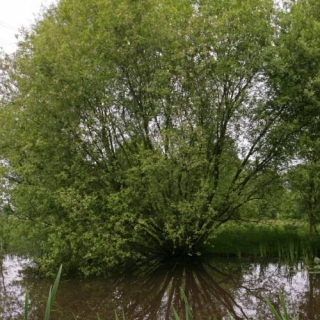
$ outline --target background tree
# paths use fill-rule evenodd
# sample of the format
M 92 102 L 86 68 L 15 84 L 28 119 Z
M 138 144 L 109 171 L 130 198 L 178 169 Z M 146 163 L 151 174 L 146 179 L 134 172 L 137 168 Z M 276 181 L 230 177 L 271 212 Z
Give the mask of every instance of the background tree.
M 319 221 L 319 158 L 320 100 L 320 3 L 316 1 L 303 1 L 294 2 L 290 9 L 290 14 L 286 14 L 280 25 L 281 32 L 277 41 L 279 49 L 278 62 L 279 67 L 272 78 L 274 87 L 278 97 L 277 102 L 287 105 L 288 114 L 290 125 L 299 128 L 295 145 L 293 151 L 298 166 L 289 172 L 289 179 L 292 191 L 300 194 L 298 202 L 301 210 L 308 217 L 311 237 L 316 233 L 316 225 Z

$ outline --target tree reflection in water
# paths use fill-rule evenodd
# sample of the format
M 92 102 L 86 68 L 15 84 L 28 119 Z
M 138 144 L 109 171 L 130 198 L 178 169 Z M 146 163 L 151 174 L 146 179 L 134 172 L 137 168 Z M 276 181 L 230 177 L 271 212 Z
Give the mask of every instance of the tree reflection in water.
M 195 320 L 226 319 L 228 312 L 236 319 L 273 319 L 267 309 L 263 296 L 268 298 L 277 305 L 279 292 L 283 293 L 291 315 L 298 309 L 301 320 L 320 319 L 320 274 L 310 274 L 302 263 L 291 265 L 276 263 L 260 263 L 220 261 L 206 261 L 201 263 L 175 263 L 157 268 L 135 276 L 127 276 L 121 279 L 94 279 L 82 281 L 76 279 L 62 280 L 50 320 L 65 320 L 72 319 L 97 320 L 97 312 L 101 319 L 109 320 L 114 318 L 114 309 L 120 316 L 122 307 L 128 320 L 159 320 L 173 319 L 173 307 L 177 310 L 178 314 L 183 315 L 185 306 L 180 294 L 180 286 L 184 289 L 192 309 Z M 37 320 L 43 319 L 46 300 L 51 281 L 27 277 L 23 278 L 9 270 L 20 260 L 7 258 L 0 281 L 0 320 L 22 319 L 24 293 L 28 289 L 30 298 L 30 319 Z
M 140 286 L 141 293 L 138 301 L 128 306 L 127 313 L 135 319 L 156 319 L 160 316 L 161 319 L 173 319 L 172 311 L 174 307 L 180 315 L 184 313 L 184 304 L 181 298 L 180 292 L 180 288 L 183 288 L 189 300 L 195 318 L 202 319 L 212 319 L 216 316 L 226 315 L 228 311 L 235 319 L 241 319 L 246 316 L 242 307 L 238 304 L 229 291 L 235 282 L 229 274 L 220 271 L 216 268 L 209 264 L 199 263 L 190 263 L 186 264 L 176 264 L 166 269 L 166 275 L 163 274 L 163 269 L 154 272 L 144 279 L 143 283 L 139 282 L 133 283 L 135 290 Z M 236 313 L 235 308 L 240 309 L 241 317 Z M 140 305 L 144 299 L 143 306 Z
M 173 307 L 177 310 L 180 315 L 184 315 L 184 305 L 180 293 L 180 286 L 184 289 L 189 301 L 195 319 L 221 319 L 229 313 L 235 319 L 273 319 L 263 297 L 267 298 L 279 307 L 278 297 L 280 292 L 284 294 L 290 314 L 295 314 L 302 305 L 304 309 L 300 311 L 300 319 L 320 319 L 320 299 L 319 295 L 320 283 L 317 283 L 318 293 L 310 300 L 309 291 L 312 287 L 310 281 L 314 275 L 310 276 L 301 263 L 289 266 L 285 264 L 273 263 L 221 263 L 208 261 L 200 263 L 176 264 L 152 272 L 142 279 L 138 278 L 130 282 L 130 292 L 124 288 L 118 290 L 122 292 L 121 299 L 118 295 L 118 305 L 122 305 L 129 319 L 173 319 Z M 307 300 L 311 301 L 315 300 L 319 303 L 305 305 Z M 301 317 L 304 312 L 308 309 L 306 317 Z
M 156 270 L 145 277 L 142 282 L 140 277 L 130 285 L 131 289 L 135 291 L 135 300 L 124 298 L 127 294 L 125 290 L 123 292 L 123 304 L 126 313 L 130 319 L 173 319 L 173 307 L 180 315 L 184 314 L 184 304 L 180 294 L 180 288 L 183 288 L 188 298 L 195 319 L 221 319 L 223 315 L 231 314 L 234 319 L 247 319 L 244 308 L 237 300 L 233 293 L 239 290 L 239 285 L 242 273 L 239 266 L 236 268 L 228 268 L 222 271 L 209 262 L 195 263 L 190 262 L 173 264 L 168 267 Z M 256 293 L 247 288 L 252 294 Z

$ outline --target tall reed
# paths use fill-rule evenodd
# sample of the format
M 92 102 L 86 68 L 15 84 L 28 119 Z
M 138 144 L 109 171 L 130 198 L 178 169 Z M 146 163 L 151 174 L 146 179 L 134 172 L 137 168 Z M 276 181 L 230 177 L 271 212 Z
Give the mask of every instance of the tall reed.
M 53 303 L 54 303 L 56 295 L 60 281 L 62 270 L 62 265 L 61 265 L 58 272 L 53 285 L 54 286 L 50 287 L 48 297 L 45 311 L 45 315 L 44 320 L 49 320 Z M 28 293 L 27 291 L 25 296 L 24 315 L 24 320 L 28 320 L 29 306 L 29 298 Z
M 275 320 L 290 320 L 290 318 L 283 295 L 281 294 L 280 293 L 279 297 L 282 310 L 282 313 L 277 311 L 273 304 L 267 299 L 265 297 L 265 300 L 269 309 L 274 317 L 275 317 Z M 295 314 L 291 320 L 298 320 L 298 314 Z

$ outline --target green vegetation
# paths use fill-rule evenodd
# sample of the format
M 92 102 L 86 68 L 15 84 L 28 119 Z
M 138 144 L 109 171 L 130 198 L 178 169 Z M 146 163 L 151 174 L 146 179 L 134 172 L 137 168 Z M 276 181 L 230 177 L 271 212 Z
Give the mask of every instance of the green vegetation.
M 316 226 L 319 221 L 320 197 L 319 157 L 320 71 L 320 5 L 318 0 L 289 1 L 286 8 L 277 8 L 273 0 L 220 1 L 194 0 L 148 0 L 144 1 L 120 0 L 61 0 L 57 5 L 48 8 L 30 30 L 24 30 L 17 53 L 0 57 L 0 166 L 2 210 L 10 224 L 21 218 L 28 246 L 38 248 L 33 253 L 40 273 L 51 276 L 60 264 L 64 264 L 64 272 L 82 276 L 105 276 L 128 268 L 133 265 L 175 258 L 196 257 L 204 253 L 209 242 L 228 221 L 239 219 L 281 218 L 292 215 L 308 221 L 310 237 L 317 239 Z M 259 230 L 253 235 L 261 240 L 255 256 L 263 256 L 275 248 L 280 256 L 289 251 L 292 256 L 301 255 L 296 242 L 283 242 L 282 235 L 273 248 L 263 242 L 263 231 Z M 15 232 L 19 242 L 19 230 L 7 230 L 9 235 L 2 234 L 5 240 Z M 215 250 L 221 251 L 229 240 L 219 244 L 217 236 Z M 242 255 L 246 251 L 237 245 L 231 249 Z
M 33 240 L 32 231 L 32 222 L 28 220 L 19 219 L 15 217 L 0 217 L 0 254 L 9 253 L 15 255 L 32 255 L 36 254 L 36 245 Z
M 309 264 L 316 257 L 320 255 L 320 241 L 316 238 L 310 238 L 308 223 L 300 220 L 266 220 L 258 222 L 250 222 L 230 221 L 219 228 L 219 230 L 210 238 L 206 242 L 200 250 L 198 254 L 200 256 L 221 257 L 256 260 L 258 261 L 272 259 L 277 259 L 288 262 L 303 261 Z M 1 249 L 3 253 L 7 253 L 30 256 L 39 256 L 39 250 L 36 246 L 37 242 L 33 242 L 34 236 L 28 232 L 31 228 L 27 225 L 28 221 L 23 221 L 13 218 L 2 218 L 0 232 Z
M 302 260 L 306 262 L 312 261 L 313 257 L 319 255 L 320 251 L 320 242 L 316 239 L 310 239 L 309 234 L 308 225 L 303 222 L 295 220 L 287 221 L 281 221 L 267 220 L 263 222 L 252 224 L 248 224 L 231 222 L 221 227 L 216 236 L 208 241 L 206 250 L 212 254 L 222 256 L 244 258 L 266 259 L 275 258 L 284 261 L 293 261 Z
M 62 271 L 62 265 L 61 265 L 57 274 L 54 282 L 53 287 L 50 288 L 48 296 L 47 303 L 45 311 L 45 315 L 44 320 L 49 320 L 52 308 L 53 303 L 54 303 L 60 280 Z M 25 296 L 25 301 L 24 316 L 24 320 L 27 320 L 28 318 L 29 302 L 28 291 Z
M 268 306 L 272 314 L 275 318 L 275 320 L 290 320 L 290 319 L 294 320 L 298 320 L 298 315 L 295 315 L 291 318 L 289 315 L 284 299 L 282 295 L 280 293 L 280 301 L 282 309 L 282 312 L 278 312 L 276 308 L 274 306 L 269 300 L 265 299 Z

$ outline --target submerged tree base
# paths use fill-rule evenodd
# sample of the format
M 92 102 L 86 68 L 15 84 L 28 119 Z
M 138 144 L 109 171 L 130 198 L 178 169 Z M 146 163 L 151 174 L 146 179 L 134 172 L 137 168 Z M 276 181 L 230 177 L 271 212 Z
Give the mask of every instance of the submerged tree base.
M 46 246 L 50 244 L 57 261 L 66 261 L 64 268 L 64 275 L 71 277 L 107 277 L 112 275 L 139 272 L 138 269 L 142 272 L 149 269 L 154 269 L 160 266 L 176 264 L 184 262 L 191 263 L 212 257 L 243 258 L 252 260 L 269 259 L 279 259 L 285 261 L 296 261 L 301 260 L 308 263 L 313 261 L 314 257 L 320 256 L 320 239 L 309 239 L 308 224 L 299 220 L 281 221 L 266 220 L 265 222 L 255 223 L 248 223 L 230 222 L 221 227 L 217 233 L 204 244 L 191 252 L 184 248 L 171 250 L 172 246 L 160 246 L 164 243 L 156 244 L 149 239 L 149 247 L 130 244 L 130 254 L 123 254 L 121 259 L 115 260 L 108 257 L 109 243 L 106 251 L 99 243 L 88 240 L 87 243 L 79 242 L 80 250 L 75 252 L 71 255 L 66 243 L 56 237 L 46 239 Z M 10 253 L 30 256 L 35 258 L 36 266 L 35 270 L 43 276 L 53 277 L 57 266 L 55 260 L 41 252 L 41 247 L 37 246 L 39 238 L 35 239 L 29 232 L 30 228 L 23 220 L 2 218 L 0 232 L 3 253 Z M 91 246 L 90 253 L 96 251 L 96 255 L 86 256 L 86 248 Z M 77 237 L 77 229 L 74 234 L 70 232 L 69 237 Z

